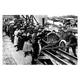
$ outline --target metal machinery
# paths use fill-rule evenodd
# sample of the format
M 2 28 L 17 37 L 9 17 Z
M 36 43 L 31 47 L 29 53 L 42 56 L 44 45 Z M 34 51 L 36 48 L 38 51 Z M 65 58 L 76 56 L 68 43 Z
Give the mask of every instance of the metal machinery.
M 48 32 L 45 37 L 48 39 L 41 39 L 46 43 L 48 43 L 44 46 L 43 47 L 41 51 L 41 53 L 45 55 L 46 54 L 53 58 L 53 62 L 54 61 L 52 64 L 56 64 L 54 63 L 59 64 L 74 64 L 72 65 L 77 64 L 77 58 L 71 55 L 69 54 L 71 53 L 67 53 L 66 50 L 66 42 L 62 39 L 61 38 L 61 34 L 60 36 L 55 32 Z M 47 64 L 47 62 L 45 63 Z M 49 65 L 49 61 L 48 63 Z M 51 65 L 51 61 L 50 63 Z M 73 30 L 72 29 L 72 31 L 73 31 Z M 44 60 L 44 62 L 45 62 L 45 61 Z

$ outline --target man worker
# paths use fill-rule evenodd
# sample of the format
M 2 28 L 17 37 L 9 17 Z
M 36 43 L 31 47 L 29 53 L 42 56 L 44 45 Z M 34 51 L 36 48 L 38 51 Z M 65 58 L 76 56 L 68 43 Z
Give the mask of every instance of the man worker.
M 69 52 L 69 49 L 71 46 L 74 56 L 77 57 L 76 51 L 77 43 L 77 39 L 72 33 L 72 31 L 68 31 L 67 34 L 66 40 L 68 43 L 67 48 L 67 52 Z

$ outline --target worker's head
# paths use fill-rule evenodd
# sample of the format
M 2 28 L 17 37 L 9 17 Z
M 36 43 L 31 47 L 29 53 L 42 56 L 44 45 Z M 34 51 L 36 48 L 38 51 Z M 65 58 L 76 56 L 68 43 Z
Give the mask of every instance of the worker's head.
M 67 34 L 70 35 L 72 34 L 72 31 L 68 31 Z

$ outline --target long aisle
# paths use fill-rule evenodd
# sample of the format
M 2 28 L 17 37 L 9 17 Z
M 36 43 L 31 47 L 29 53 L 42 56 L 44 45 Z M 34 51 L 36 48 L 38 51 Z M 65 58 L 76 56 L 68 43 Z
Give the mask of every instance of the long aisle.
M 30 56 L 32 55 L 30 55 L 25 58 L 24 55 L 23 51 L 16 51 L 16 49 L 8 36 L 4 35 L 3 38 L 3 64 L 10 64 L 8 65 L 12 64 L 11 65 L 15 64 L 19 64 L 22 65 L 20 64 L 28 65 L 26 64 L 31 64 L 32 57 Z

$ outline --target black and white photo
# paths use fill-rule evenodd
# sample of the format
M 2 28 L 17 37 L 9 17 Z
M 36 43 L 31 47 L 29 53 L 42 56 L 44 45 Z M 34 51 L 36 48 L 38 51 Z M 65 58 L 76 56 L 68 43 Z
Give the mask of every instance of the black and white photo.
M 78 61 L 78 54 L 77 56 L 78 50 L 78 16 L 74 15 L 64 15 L 58 16 L 52 15 L 54 16 L 42 15 L 3 15 L 2 18 L 2 24 L 3 22 L 2 28 L 2 32 L 3 48 L 3 52 L 2 57 L 3 55 L 3 59 L 2 61 L 4 65 L 77 65 Z

